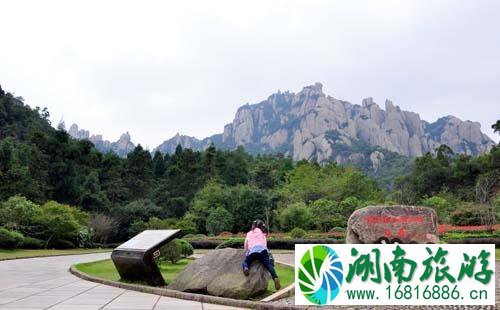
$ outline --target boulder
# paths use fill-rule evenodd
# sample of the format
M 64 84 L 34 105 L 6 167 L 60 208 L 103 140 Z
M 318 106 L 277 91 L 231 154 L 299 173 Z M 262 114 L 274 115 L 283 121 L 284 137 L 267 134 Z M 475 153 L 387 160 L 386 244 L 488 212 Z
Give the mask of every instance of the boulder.
M 244 249 L 225 248 L 216 250 L 209 252 L 202 257 L 189 264 L 176 278 L 168 287 L 172 289 L 187 292 L 192 292 L 224 297 L 240 299 L 245 299 L 266 292 L 270 275 L 260 262 L 254 261 L 250 269 L 250 273 L 247 277 L 243 274 L 241 264 L 244 258 Z
M 368 244 L 377 243 L 416 243 L 423 244 L 439 242 L 438 231 L 437 216 L 434 210 L 426 207 L 408 206 L 399 205 L 397 206 L 370 206 L 354 211 L 350 217 L 348 223 L 346 242 L 355 244 L 364 243 Z

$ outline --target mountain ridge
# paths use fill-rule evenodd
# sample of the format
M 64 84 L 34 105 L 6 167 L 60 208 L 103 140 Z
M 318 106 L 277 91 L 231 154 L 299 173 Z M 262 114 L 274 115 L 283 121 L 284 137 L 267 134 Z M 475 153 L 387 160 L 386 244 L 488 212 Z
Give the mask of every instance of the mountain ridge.
M 463 121 L 452 115 L 442 117 L 432 123 L 420 119 L 419 113 L 403 110 L 389 100 L 385 100 L 385 110 L 381 108 L 371 97 L 363 99 L 361 106 L 323 94 L 321 82 L 305 87 L 299 93 L 283 92 L 279 91 L 258 104 L 247 104 L 238 108 L 233 122 L 225 125 L 223 133 L 202 139 L 179 135 L 165 141 L 156 148 L 165 153 L 172 153 L 178 144 L 196 149 L 202 149 L 213 143 L 216 147 L 231 148 L 241 145 L 251 152 L 261 153 L 280 152 L 291 156 L 296 160 L 302 159 L 323 161 L 333 159 L 340 163 L 343 158 L 335 158 L 334 150 L 336 143 L 351 146 L 353 141 L 362 140 L 372 147 L 377 147 L 409 157 L 420 156 L 446 143 L 454 152 L 475 155 L 486 153 L 495 143 L 480 130 L 481 125 L 477 122 Z
M 390 153 L 394 153 L 391 158 L 402 156 L 412 158 L 431 152 L 442 144 L 448 145 L 454 152 L 475 156 L 489 151 L 495 142 L 482 132 L 479 122 L 464 121 L 452 115 L 442 116 L 432 123 L 421 119 L 418 113 L 403 110 L 390 100 L 386 99 L 383 110 L 371 97 L 363 99 L 361 104 L 355 104 L 326 95 L 323 91 L 321 82 L 304 87 L 299 93 L 278 91 L 259 103 L 242 105 L 238 108 L 233 121 L 225 125 L 221 133 L 200 139 L 178 133 L 154 149 L 164 153 L 173 153 L 178 145 L 195 150 L 202 150 L 213 144 L 220 149 L 233 149 L 241 145 L 250 153 L 281 153 L 296 160 L 316 160 L 320 162 L 333 160 L 340 164 L 350 163 L 365 166 L 376 172 Z M 93 135 L 73 124 L 68 131 L 71 136 L 78 139 L 88 139 L 95 144 L 98 149 L 104 152 L 112 151 L 124 157 L 135 147 L 128 132 L 122 135 L 118 141 L 112 142 L 103 139 L 101 135 Z

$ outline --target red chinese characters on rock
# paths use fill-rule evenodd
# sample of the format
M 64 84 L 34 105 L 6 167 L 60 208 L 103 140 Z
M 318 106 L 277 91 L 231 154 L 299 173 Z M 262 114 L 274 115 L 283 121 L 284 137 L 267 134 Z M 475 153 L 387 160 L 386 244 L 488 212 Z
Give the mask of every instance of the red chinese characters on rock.
M 346 241 L 349 243 L 437 243 L 439 239 L 437 233 L 437 217 L 435 212 L 431 209 L 423 207 L 407 206 L 370 206 L 354 212 L 349 219 L 348 224 L 348 228 Z

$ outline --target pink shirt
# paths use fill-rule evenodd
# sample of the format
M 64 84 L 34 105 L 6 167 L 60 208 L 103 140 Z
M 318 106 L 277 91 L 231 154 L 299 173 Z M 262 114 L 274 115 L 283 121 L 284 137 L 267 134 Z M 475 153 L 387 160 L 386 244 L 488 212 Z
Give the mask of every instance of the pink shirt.
M 245 250 L 251 250 L 253 247 L 258 246 L 262 246 L 267 249 L 267 243 L 266 234 L 263 233 L 261 229 L 257 228 L 255 228 L 247 233 L 244 245 Z

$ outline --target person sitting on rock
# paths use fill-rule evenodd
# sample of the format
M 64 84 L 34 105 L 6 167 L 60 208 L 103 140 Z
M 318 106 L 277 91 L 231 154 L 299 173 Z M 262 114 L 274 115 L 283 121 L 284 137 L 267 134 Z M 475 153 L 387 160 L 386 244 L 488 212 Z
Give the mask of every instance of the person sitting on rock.
M 267 229 L 265 223 L 261 220 L 255 220 L 252 224 L 251 230 L 247 233 L 244 244 L 245 254 L 245 258 L 242 264 L 244 274 L 247 276 L 249 275 L 249 270 L 251 263 L 255 260 L 259 260 L 263 265 L 270 273 L 274 281 L 275 287 L 278 291 L 280 288 L 280 282 L 270 258 L 269 252 L 267 248 Z

